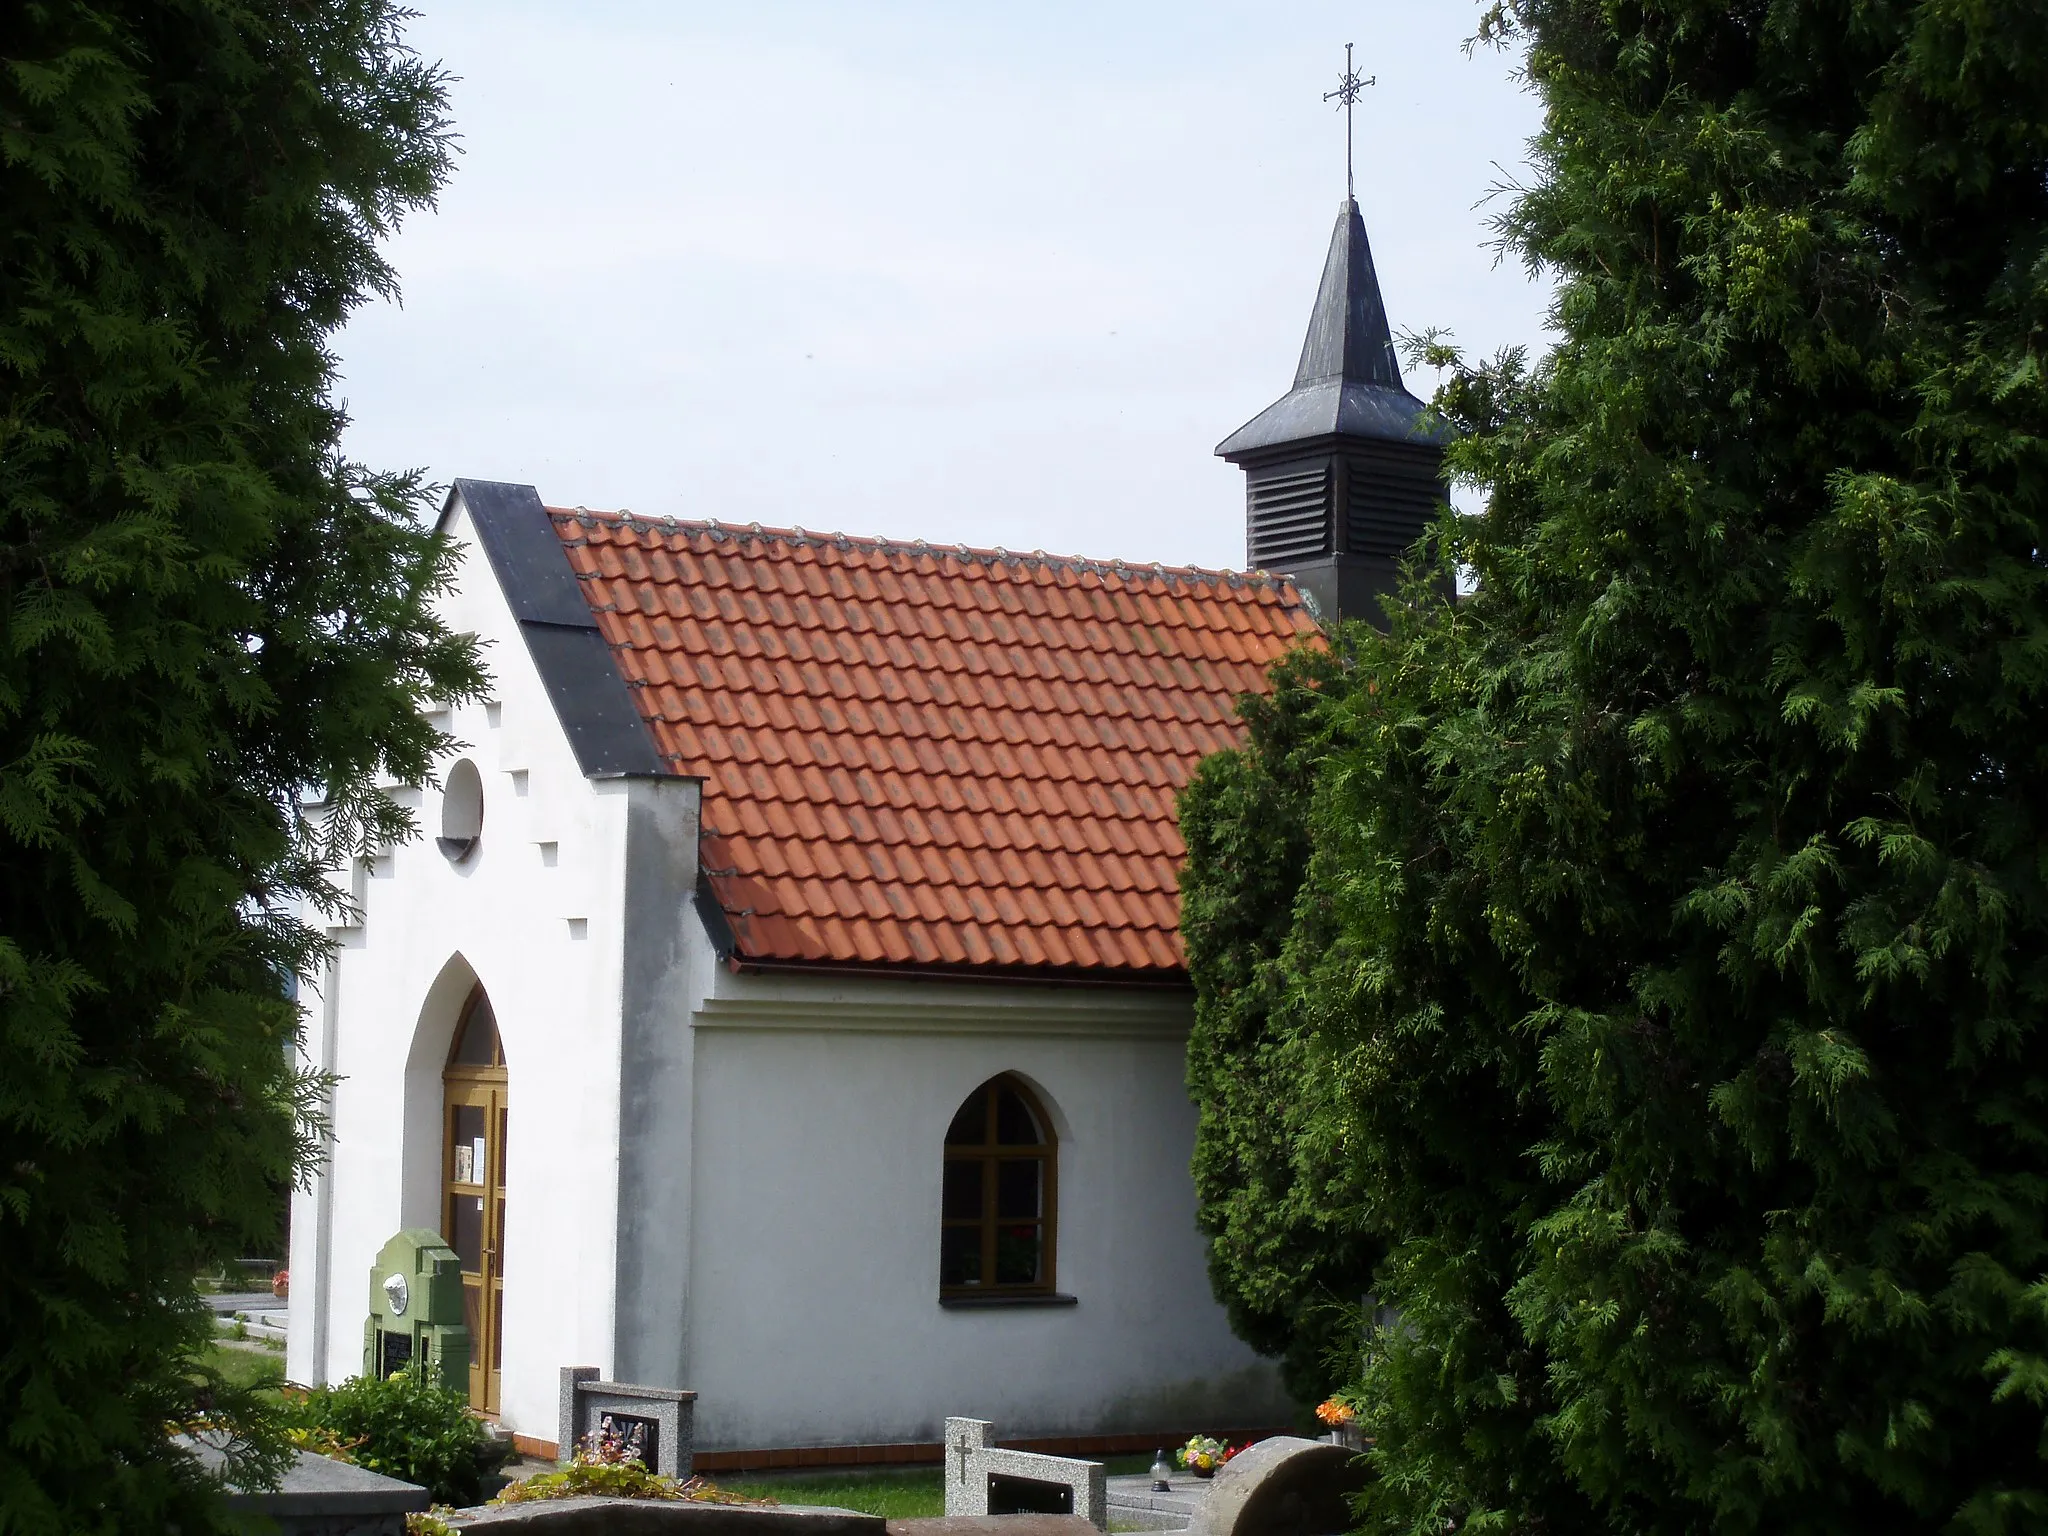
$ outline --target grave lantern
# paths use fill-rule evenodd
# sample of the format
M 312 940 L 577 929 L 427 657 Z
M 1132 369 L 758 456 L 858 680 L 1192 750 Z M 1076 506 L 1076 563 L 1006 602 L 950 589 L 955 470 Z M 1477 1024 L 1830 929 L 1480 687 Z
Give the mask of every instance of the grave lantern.
M 427 1382 L 467 1393 L 471 1343 L 465 1320 L 460 1259 L 435 1231 L 406 1228 L 381 1248 L 370 1275 L 370 1312 L 365 1326 L 363 1374 L 383 1379 L 399 1369 L 418 1369 Z

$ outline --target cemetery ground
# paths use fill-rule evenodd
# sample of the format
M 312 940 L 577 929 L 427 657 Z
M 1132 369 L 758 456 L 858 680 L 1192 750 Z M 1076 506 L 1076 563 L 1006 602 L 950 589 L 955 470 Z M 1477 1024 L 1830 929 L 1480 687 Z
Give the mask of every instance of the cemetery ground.
M 889 1519 L 935 1518 L 944 1514 L 943 1469 L 935 1465 L 903 1470 L 798 1472 L 754 1475 L 725 1473 L 714 1479 L 720 1488 L 750 1497 L 772 1499 L 780 1503 L 824 1505 L 880 1515 Z M 1150 1454 L 1101 1458 L 1109 1476 L 1145 1473 L 1153 1460 Z
M 721 1474 L 712 1479 L 721 1489 L 751 1498 L 770 1499 L 778 1503 L 830 1506 L 896 1519 L 937 1517 L 945 1512 L 941 1467 L 936 1466 L 863 1472 L 836 1469 L 820 1473 L 784 1472 L 757 1475 Z
M 893 1520 L 935 1518 L 944 1514 L 943 1469 L 938 1465 L 902 1469 L 720 1474 L 715 1480 L 719 1488 L 752 1499 L 765 1499 L 784 1504 L 832 1506 Z M 204 1362 L 236 1386 L 277 1390 L 284 1386 L 283 1352 L 266 1342 L 239 1341 L 223 1337 L 210 1344 Z M 525 1457 L 503 1469 L 514 1482 L 557 1469 L 554 1462 Z M 1105 1458 L 1105 1466 L 1111 1476 L 1145 1473 L 1152 1457 L 1142 1455 Z
M 936 1465 L 918 1467 L 721 1473 L 714 1480 L 720 1489 L 746 1497 L 793 1505 L 829 1506 L 896 1520 L 936 1518 L 944 1514 L 943 1467 Z M 233 1385 L 280 1393 L 285 1384 L 282 1346 L 268 1339 L 240 1338 L 226 1332 L 209 1344 L 203 1362 Z M 512 1483 L 557 1470 L 554 1462 L 526 1456 L 504 1467 L 504 1474 Z M 1109 1476 L 1146 1474 L 1152 1459 L 1147 1454 L 1103 1458 Z M 1112 1533 L 1125 1528 L 1113 1521 Z
M 781 1504 L 831 1506 L 892 1519 L 936 1518 L 944 1514 L 943 1470 L 938 1464 L 926 1467 L 862 1470 L 780 1471 L 772 1473 L 720 1473 L 712 1479 L 720 1489 L 754 1499 L 769 1499 Z M 1145 1473 L 1153 1460 L 1149 1454 L 1103 1458 L 1109 1476 Z M 504 1470 L 516 1481 L 556 1469 L 553 1463 L 527 1457 Z
M 284 1362 L 282 1349 L 267 1342 L 244 1342 L 221 1337 L 208 1346 L 204 1361 L 231 1384 L 241 1387 L 276 1389 L 282 1386 L 284 1378 Z

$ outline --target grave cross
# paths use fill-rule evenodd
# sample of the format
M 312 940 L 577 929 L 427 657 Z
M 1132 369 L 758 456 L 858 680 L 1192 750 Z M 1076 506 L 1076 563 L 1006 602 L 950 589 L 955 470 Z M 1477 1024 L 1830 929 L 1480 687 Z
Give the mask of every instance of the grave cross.
M 960 1461 L 959 1479 L 964 1485 L 967 1481 L 970 1447 L 967 1438 L 963 1435 L 955 1449 Z
M 1352 110 L 1363 89 L 1376 85 L 1376 77 L 1362 78 L 1352 65 L 1353 44 L 1346 43 L 1346 67 L 1337 89 L 1324 94 L 1322 99 L 1327 102 L 1334 100 L 1340 103 L 1346 113 L 1346 137 L 1347 197 L 1355 197 L 1353 182 Z

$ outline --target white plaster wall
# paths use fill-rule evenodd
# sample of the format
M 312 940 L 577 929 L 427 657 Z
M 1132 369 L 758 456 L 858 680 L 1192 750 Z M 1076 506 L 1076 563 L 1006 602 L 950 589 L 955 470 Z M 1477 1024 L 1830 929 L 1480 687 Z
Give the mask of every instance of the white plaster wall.
M 439 1226 L 441 1071 L 470 971 L 486 985 L 501 1030 L 510 1073 L 502 1422 L 522 1432 L 553 1439 L 559 1367 L 567 1362 L 612 1365 L 625 784 L 587 781 L 579 770 L 499 589 L 459 507 L 450 528 L 467 545 L 457 590 L 444 601 L 450 624 L 483 637 L 496 686 L 492 702 L 454 710 L 448 726 L 483 773 L 486 807 L 481 843 L 460 865 L 438 851 L 439 792 L 414 797 L 423 836 L 352 872 L 363 906 L 360 924 L 335 930 L 343 946 L 329 977 L 306 993 L 309 1065 L 330 1064 L 340 1078 L 332 1099 L 333 1153 L 329 1169 L 294 1199 L 287 1373 L 296 1381 L 335 1381 L 358 1372 L 372 1258 L 402 1225 Z
M 725 974 L 696 1017 L 688 1384 L 698 1390 L 698 1442 L 708 1448 L 935 1440 L 947 1414 L 993 1420 L 1000 1436 L 1285 1423 L 1290 1413 L 1271 1367 L 1234 1338 L 1209 1291 L 1189 1167 L 1196 1119 L 1182 1083 L 1189 1005 L 1184 995 L 1017 986 L 794 981 Z M 950 1309 L 939 1306 L 937 1275 L 943 1133 L 959 1104 L 978 1084 L 1007 1069 L 1038 1087 L 1060 1129 L 1057 1288 L 1079 1298 L 1075 1307 Z

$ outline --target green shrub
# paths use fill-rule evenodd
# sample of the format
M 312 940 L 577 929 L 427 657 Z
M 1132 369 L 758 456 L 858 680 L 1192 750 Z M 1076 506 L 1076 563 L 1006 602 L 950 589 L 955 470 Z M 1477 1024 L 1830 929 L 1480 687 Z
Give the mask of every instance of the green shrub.
M 337 1386 L 309 1390 L 293 1405 L 292 1419 L 299 1430 L 327 1435 L 347 1445 L 354 1462 L 372 1471 L 427 1487 L 436 1502 L 461 1507 L 482 1503 L 511 1449 L 493 1437 L 469 1411 L 465 1397 L 457 1391 L 427 1384 L 411 1373 L 398 1373 L 387 1379 L 353 1377 Z

